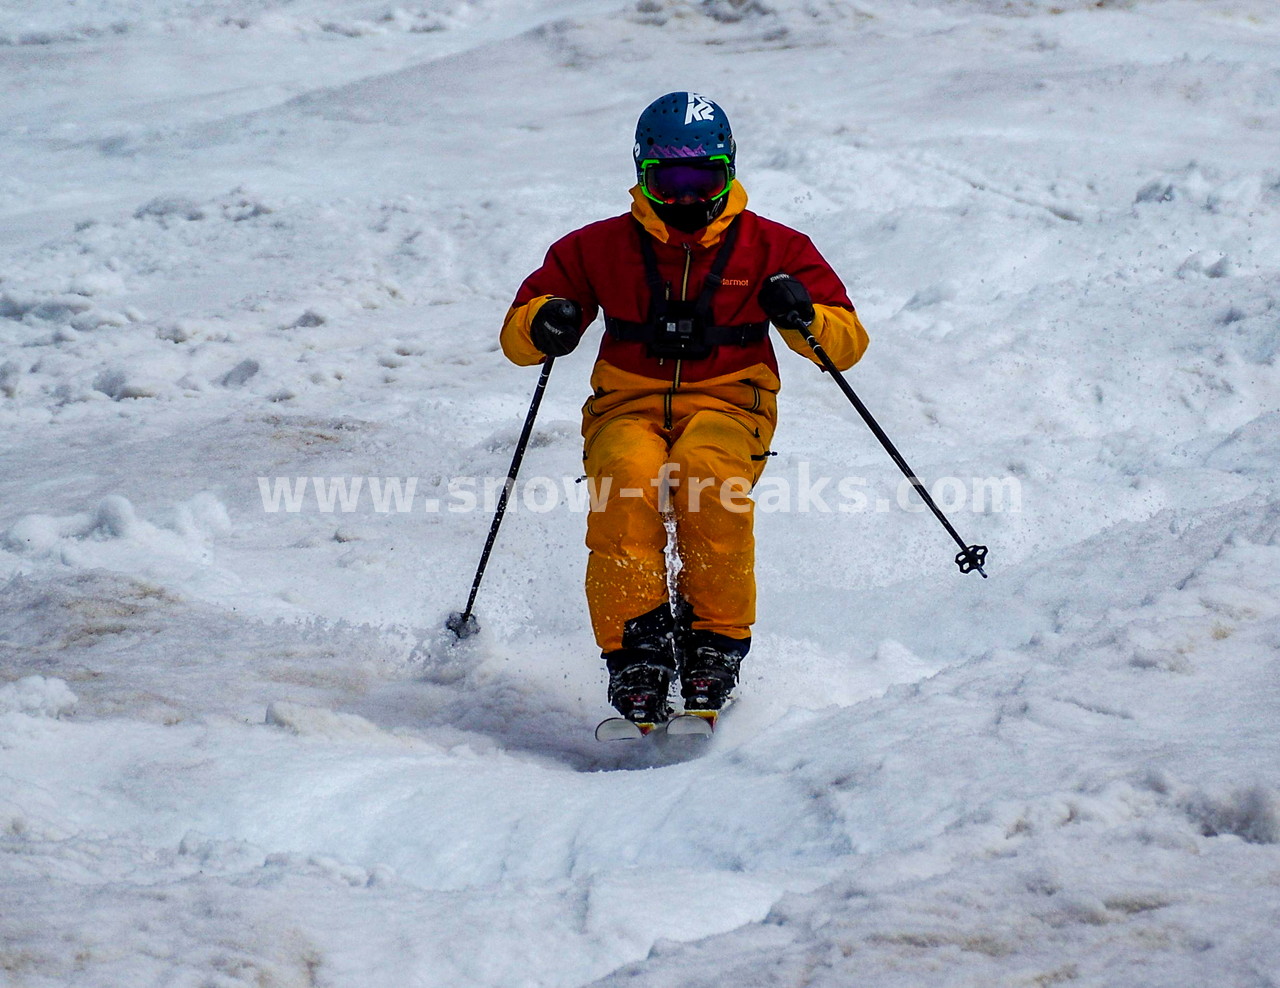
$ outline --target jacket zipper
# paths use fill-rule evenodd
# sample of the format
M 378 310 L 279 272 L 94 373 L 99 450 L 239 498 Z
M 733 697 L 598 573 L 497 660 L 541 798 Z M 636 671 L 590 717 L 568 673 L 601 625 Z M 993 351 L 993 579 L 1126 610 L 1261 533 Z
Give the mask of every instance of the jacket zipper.
M 677 359 L 675 365 L 672 386 L 666 397 L 664 404 L 664 427 L 669 431 L 673 425 L 672 402 L 675 392 L 679 390 L 683 360 Z M 682 245 L 685 253 L 685 264 L 682 278 L 680 298 L 681 302 L 687 302 L 688 286 L 692 260 L 692 246 L 686 242 Z

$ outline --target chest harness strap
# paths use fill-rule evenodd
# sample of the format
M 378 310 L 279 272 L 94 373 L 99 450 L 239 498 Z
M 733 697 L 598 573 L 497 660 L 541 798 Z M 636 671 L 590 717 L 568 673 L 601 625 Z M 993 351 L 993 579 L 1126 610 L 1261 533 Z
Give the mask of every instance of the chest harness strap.
M 728 228 L 696 300 L 691 301 L 670 299 L 666 284 L 662 281 L 651 237 L 640 223 L 636 223 L 650 296 L 648 316 L 645 322 L 634 322 L 605 315 L 606 331 L 617 341 L 645 343 L 650 357 L 696 360 L 710 356 L 717 347 L 727 345 L 747 346 L 767 338 L 768 321 L 722 326 L 711 325 L 712 301 L 715 290 L 719 287 L 738 235 L 739 225 L 735 220 Z

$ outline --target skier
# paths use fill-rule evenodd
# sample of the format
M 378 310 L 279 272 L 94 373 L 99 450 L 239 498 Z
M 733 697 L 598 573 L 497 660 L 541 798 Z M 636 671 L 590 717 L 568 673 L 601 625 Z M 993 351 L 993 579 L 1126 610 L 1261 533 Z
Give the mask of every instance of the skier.
M 605 327 L 582 416 L 585 472 L 597 495 L 588 518 L 586 592 L 595 636 L 609 673 L 609 701 L 627 721 L 649 726 L 667 721 L 669 688 L 678 675 L 685 711 L 714 718 L 735 688 L 755 617 L 753 506 L 745 494 L 758 480 L 770 454 L 780 380 L 768 329 L 770 321 L 790 348 L 814 359 L 800 332 L 806 325 L 841 370 L 851 367 L 864 353 L 868 338 L 839 278 L 805 235 L 747 210 L 747 195 L 735 177 L 735 141 L 722 107 L 700 94 L 676 91 L 654 101 L 638 118 L 633 154 L 637 178 L 629 213 L 587 225 L 552 244 L 541 267 L 523 282 L 500 332 L 503 351 L 517 365 L 533 365 L 571 352 L 602 309 Z M 675 573 L 669 580 L 667 519 L 674 522 Z

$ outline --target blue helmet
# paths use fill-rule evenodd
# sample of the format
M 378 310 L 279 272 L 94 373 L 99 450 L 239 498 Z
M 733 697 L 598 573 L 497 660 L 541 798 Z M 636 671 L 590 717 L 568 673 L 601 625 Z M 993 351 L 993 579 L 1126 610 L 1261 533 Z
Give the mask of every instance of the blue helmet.
M 633 154 L 639 183 L 645 187 L 645 165 L 672 159 L 681 159 L 690 163 L 697 161 L 721 161 L 727 166 L 727 177 L 730 182 L 735 174 L 736 147 L 728 119 L 720 106 L 702 95 L 690 92 L 674 92 L 658 98 L 644 110 L 638 120 Z

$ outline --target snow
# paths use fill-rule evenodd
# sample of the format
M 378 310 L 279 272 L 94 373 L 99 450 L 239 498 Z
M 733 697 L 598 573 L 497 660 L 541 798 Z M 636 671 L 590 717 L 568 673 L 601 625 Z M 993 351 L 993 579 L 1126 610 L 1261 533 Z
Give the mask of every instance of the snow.
M 6 5 L 0 24 L 0 986 L 349 986 L 1132 986 L 1280 984 L 1280 222 L 1280 14 L 1265 0 L 770 0 L 449 0 L 84 0 Z M 628 207 L 630 128 L 650 98 L 681 87 L 705 91 L 727 107 L 753 207 L 806 231 L 846 280 L 873 341 L 850 380 L 967 539 L 991 546 L 987 581 L 955 571 L 952 545 L 827 378 L 784 350 L 781 420 L 757 515 L 761 615 L 737 703 L 711 742 L 601 746 L 590 731 L 608 710 L 584 601 L 579 419 L 593 348 L 559 359 L 477 606 L 483 633 L 457 645 L 442 624 L 464 601 L 537 374 L 502 359 L 496 332 L 515 288 L 557 235 Z

